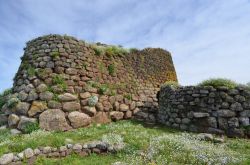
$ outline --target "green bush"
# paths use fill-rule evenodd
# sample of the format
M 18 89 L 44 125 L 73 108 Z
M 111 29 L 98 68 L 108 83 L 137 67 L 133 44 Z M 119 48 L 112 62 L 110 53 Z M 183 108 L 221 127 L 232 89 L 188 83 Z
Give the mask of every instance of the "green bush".
M 202 86 L 213 86 L 215 88 L 224 86 L 222 87 L 228 87 L 226 88 L 232 89 L 238 86 L 238 84 L 236 82 L 229 79 L 219 78 L 214 78 L 206 80 L 205 80 L 199 84 L 197 85 Z
M 55 75 L 54 77 L 53 75 L 52 82 L 53 84 L 58 86 L 59 87 L 64 91 L 67 89 L 67 85 L 63 77 L 59 75 Z
M 52 52 L 51 55 L 52 58 L 54 59 L 60 56 L 60 53 L 58 52 Z
M 139 51 L 139 49 L 135 48 L 130 48 L 129 51 L 131 53 L 135 53 Z
M 129 99 L 127 100 L 132 100 L 132 94 L 126 93 L 128 94 L 124 94 L 124 98 Z
M 20 100 L 18 98 L 14 97 L 12 98 L 10 98 L 7 102 L 7 107 L 9 108 L 13 108 L 14 107 L 18 104 Z
M 24 131 L 24 133 L 29 134 L 34 131 L 38 130 L 39 129 L 39 125 L 38 122 L 34 122 L 36 123 L 29 123 L 25 126 Z
M 176 88 L 180 86 L 178 82 L 174 81 L 169 81 L 165 82 L 162 86 L 164 86 L 162 87 L 169 86 Z
M 98 91 L 100 95 L 101 93 L 102 95 L 106 93 L 108 90 L 108 86 L 105 84 L 104 84 L 100 86 Z
M 99 56 L 103 53 L 103 49 L 102 49 L 98 47 L 94 47 L 93 49 L 95 53 L 95 55 Z
M 7 97 L 10 93 L 11 95 L 12 89 L 7 89 L 2 93 L 0 95 L 0 111 L 3 106 L 7 101 Z
M 111 46 L 107 47 L 106 48 L 106 55 L 109 57 L 111 57 L 115 55 L 122 55 L 120 56 L 127 54 L 128 52 L 129 51 L 121 47 Z
M 27 70 L 28 75 L 31 76 L 35 76 L 36 72 L 34 68 L 30 66 L 29 66 Z
M 113 76 L 115 72 L 115 65 L 113 64 L 111 64 L 108 66 L 108 70 L 109 74 Z

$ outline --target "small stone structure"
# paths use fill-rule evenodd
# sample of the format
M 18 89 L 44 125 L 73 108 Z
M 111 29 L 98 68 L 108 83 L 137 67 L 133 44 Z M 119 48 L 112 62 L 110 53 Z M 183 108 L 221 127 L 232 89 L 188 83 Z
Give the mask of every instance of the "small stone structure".
M 7 124 L 12 128 L 17 128 L 23 132 L 28 124 L 38 122 L 41 128 L 47 130 L 60 130 L 62 131 L 87 126 L 92 122 L 101 123 L 106 123 L 111 120 L 115 121 L 134 117 L 149 122 L 155 122 L 158 105 L 156 95 L 160 88 L 161 84 L 167 81 L 177 81 L 175 70 L 170 53 L 160 48 L 148 48 L 141 50 L 135 50 L 128 52 L 121 48 L 102 44 L 89 44 L 85 42 L 69 36 L 51 35 L 39 37 L 27 43 L 20 67 L 14 79 L 12 98 L 3 106 L 2 111 L 5 114 L 0 114 L 0 124 Z
M 124 143 L 117 145 L 111 144 L 101 141 L 95 141 L 90 143 L 82 144 L 79 143 L 75 144 L 68 144 L 58 147 L 49 147 L 51 146 L 40 147 L 33 149 L 32 148 L 28 148 L 23 151 L 19 153 L 7 153 L 3 155 L 0 156 L 0 165 L 22 165 L 24 160 L 29 164 L 35 164 L 35 162 L 38 157 L 57 158 L 62 158 L 68 156 L 72 154 L 76 154 L 82 157 L 88 156 L 92 153 L 97 154 L 102 154 L 115 153 L 120 150 L 124 148 L 125 144 Z
M 246 89 L 239 87 L 233 89 L 229 89 L 225 87 L 216 88 L 210 87 L 206 87 L 192 86 L 180 87 L 166 86 L 161 88 L 160 92 L 158 121 L 168 126 L 184 130 L 196 132 L 205 132 L 219 134 L 225 134 L 231 137 L 250 137 L 249 121 L 250 115 L 250 91 Z

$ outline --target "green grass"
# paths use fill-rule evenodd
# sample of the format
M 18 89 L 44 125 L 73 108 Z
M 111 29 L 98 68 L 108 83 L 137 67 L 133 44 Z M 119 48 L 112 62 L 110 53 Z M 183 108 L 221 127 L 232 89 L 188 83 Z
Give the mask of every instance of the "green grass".
M 238 86 L 239 85 L 235 82 L 229 79 L 219 78 L 214 78 L 206 80 L 205 80 L 199 84 L 197 85 L 202 86 L 212 86 L 216 88 L 224 86 L 222 87 L 228 87 L 226 88 L 232 89 Z
M 6 130 L 0 130 L 0 155 L 7 152 L 19 152 L 29 147 L 34 148 L 41 146 L 48 146 L 57 147 L 65 144 L 66 139 L 72 139 L 74 143 L 84 143 L 90 141 L 101 139 L 103 135 L 112 134 L 116 134 L 122 136 L 126 144 L 126 148 L 116 154 L 98 155 L 93 154 L 87 157 L 81 157 L 76 155 L 72 155 L 62 159 L 40 158 L 36 161 L 36 164 L 66 164 L 105 165 L 111 164 L 118 161 L 125 162 L 129 164 L 146 165 L 157 164 L 161 165 L 167 163 L 173 162 L 177 164 L 193 164 L 198 165 L 207 164 L 205 157 L 211 162 L 215 162 L 223 158 L 231 159 L 229 164 L 241 164 L 246 165 L 250 163 L 250 141 L 246 139 L 226 139 L 226 142 L 222 144 L 215 144 L 211 142 L 201 141 L 194 138 L 197 134 L 189 133 L 185 133 L 159 125 L 157 126 L 144 126 L 141 122 L 129 121 L 120 121 L 105 125 L 93 125 L 89 127 L 66 132 L 53 132 L 35 131 L 30 134 L 15 136 L 10 136 Z M 240 159 L 238 158 L 243 157 L 241 162 L 232 163 L 234 159 Z
M 0 111 L 1 113 L 1 109 L 3 106 L 7 101 L 7 97 L 10 93 L 11 95 L 12 89 L 7 89 L 3 91 L 0 95 Z

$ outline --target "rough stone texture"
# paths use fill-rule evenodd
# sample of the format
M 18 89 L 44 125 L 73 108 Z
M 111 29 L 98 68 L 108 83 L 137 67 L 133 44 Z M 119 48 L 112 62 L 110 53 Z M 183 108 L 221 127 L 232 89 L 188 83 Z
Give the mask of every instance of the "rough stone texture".
M 45 111 L 39 116 L 39 124 L 40 128 L 50 131 L 53 130 L 58 130 L 63 131 L 71 129 L 71 128 L 68 124 L 65 117 L 65 113 L 59 109 L 49 109 Z
M 8 116 L 4 114 L 0 114 L 0 126 L 4 125 L 8 123 Z
M 77 97 L 69 93 L 66 93 L 58 96 L 59 101 L 65 102 L 68 101 L 73 101 L 77 100 Z
M 110 114 L 111 118 L 113 121 L 117 121 L 123 119 L 124 113 L 122 112 L 112 111 Z
M 177 78 L 171 55 L 169 52 L 159 48 L 148 48 L 141 50 L 132 51 L 129 53 L 124 53 L 115 54 L 105 51 L 98 56 L 96 54 L 95 45 L 86 43 L 73 37 L 56 35 L 46 35 L 27 42 L 22 62 L 14 79 L 13 90 L 13 94 L 18 96 L 21 102 L 30 104 L 34 101 L 44 101 L 49 109 L 60 109 L 64 111 L 66 120 L 68 120 L 68 113 L 74 111 L 81 111 L 88 113 L 92 117 L 99 116 L 94 119 L 98 120 L 102 116 L 106 118 L 102 121 L 108 121 L 107 118 L 110 118 L 110 113 L 114 111 L 122 111 L 113 113 L 113 119 L 128 119 L 134 116 L 133 111 L 136 109 L 147 115 L 141 115 L 140 120 L 150 121 L 155 121 L 155 115 L 158 109 L 157 99 L 156 95 L 161 84 L 167 81 L 177 81 Z M 17 115 L 31 116 L 38 119 L 45 112 L 46 108 L 35 108 L 31 106 Z M 36 70 L 35 74 L 31 76 L 26 70 Z M 106 115 L 99 115 L 98 111 L 106 112 Z M 6 114 L 11 114 L 16 112 L 9 110 Z M 244 99 L 238 98 L 239 104 Z M 103 45 L 102 48 L 108 47 L 110 45 Z M 86 106 L 93 107 L 86 109 Z M 58 123 L 57 118 L 54 123 Z M 206 93 L 206 91 L 201 92 Z
M 46 102 L 37 101 L 33 101 L 31 107 L 28 112 L 28 115 L 32 117 L 33 116 L 46 110 L 47 108 Z
M 28 149 L 25 149 L 23 153 L 24 153 L 24 157 L 28 159 L 34 156 L 34 151 L 30 148 L 26 148 Z
M 14 114 L 10 114 L 12 115 L 9 115 L 8 119 L 8 123 L 9 127 L 17 126 L 17 125 L 20 120 L 19 116 Z
M 30 107 L 30 104 L 25 102 L 19 102 L 16 107 L 16 113 L 20 115 L 27 115 L 27 113 Z
M 91 123 L 91 119 L 87 114 L 75 111 L 76 112 L 70 112 L 68 116 L 69 120 L 70 121 L 73 128 L 77 128 L 84 127 L 90 124 Z
M 94 123 L 105 124 L 111 122 L 111 120 L 108 116 L 107 113 L 103 112 L 97 112 L 97 113 L 92 119 L 92 120 Z
M 37 121 L 37 119 L 35 118 L 30 118 L 23 116 L 22 117 L 21 115 L 20 120 L 17 127 L 18 129 L 24 131 L 27 125 L 31 123 L 36 123 Z
M 4 154 L 0 159 L 0 163 L 1 165 L 5 165 L 11 163 L 14 158 L 14 154 L 12 153 L 7 153 L 9 154 Z
M 64 103 L 63 104 L 63 109 L 64 111 L 68 111 L 68 112 L 80 110 L 80 107 L 81 109 L 80 103 L 74 102 L 66 102 Z
M 219 134 L 225 134 L 231 137 L 242 137 L 247 136 L 247 131 L 246 127 L 249 126 L 250 108 L 250 91 L 240 87 L 233 89 L 229 89 L 225 87 L 218 88 L 208 87 L 191 86 L 183 87 L 176 87 L 166 86 L 161 88 L 159 95 L 159 112 L 157 116 L 157 119 L 159 122 L 172 127 L 177 128 L 188 131 L 201 132 L 205 132 Z

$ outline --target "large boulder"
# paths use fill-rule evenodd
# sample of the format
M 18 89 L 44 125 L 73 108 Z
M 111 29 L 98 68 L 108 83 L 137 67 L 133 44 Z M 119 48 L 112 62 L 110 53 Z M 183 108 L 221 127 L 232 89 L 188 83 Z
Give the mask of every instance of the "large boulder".
M 69 121 L 70 121 L 73 128 L 77 128 L 84 127 L 90 124 L 91 123 L 91 119 L 87 114 L 76 111 L 72 112 L 70 112 L 68 116 Z
M 45 102 L 37 101 L 33 101 L 30 109 L 28 112 L 28 115 L 31 116 L 35 116 L 35 115 L 44 111 L 47 109 L 47 106 Z
M 67 122 L 65 117 L 65 113 L 62 110 L 58 109 L 49 109 L 40 114 L 39 118 L 39 122 L 40 128 L 50 131 L 55 130 L 63 131 L 71 129 L 71 128 Z

